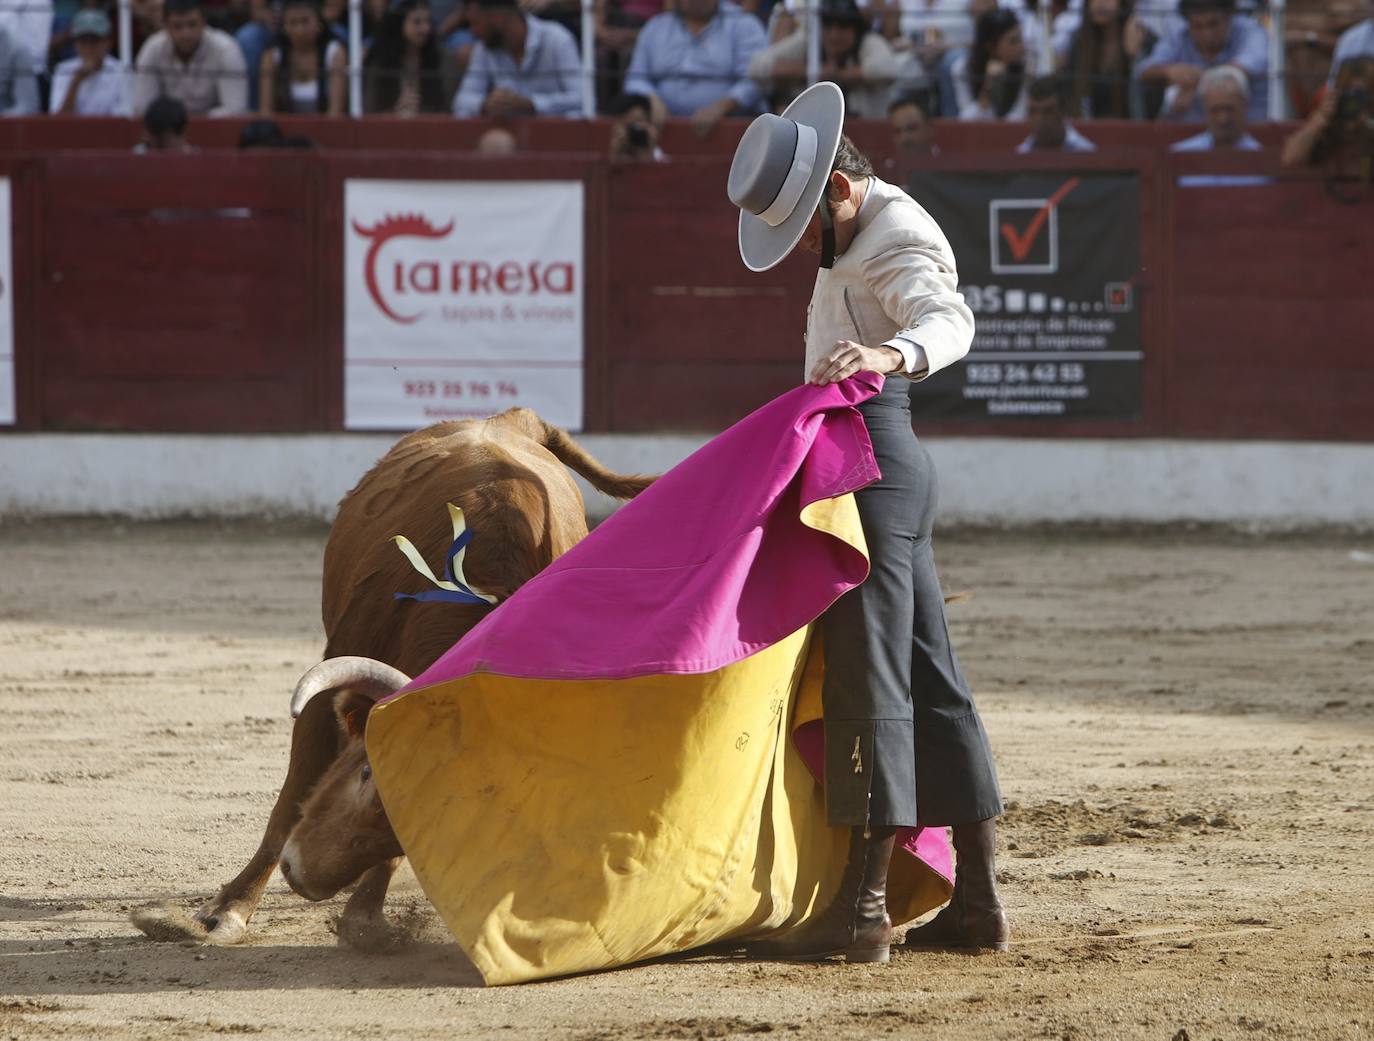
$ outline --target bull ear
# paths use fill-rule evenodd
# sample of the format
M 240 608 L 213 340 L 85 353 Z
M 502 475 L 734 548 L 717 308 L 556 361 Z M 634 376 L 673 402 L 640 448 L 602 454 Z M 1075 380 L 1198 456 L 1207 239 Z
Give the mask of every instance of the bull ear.
M 361 737 L 365 731 L 367 717 L 375 702 L 367 696 L 348 690 L 341 690 L 335 693 L 333 706 L 336 719 L 341 730 L 350 737 Z

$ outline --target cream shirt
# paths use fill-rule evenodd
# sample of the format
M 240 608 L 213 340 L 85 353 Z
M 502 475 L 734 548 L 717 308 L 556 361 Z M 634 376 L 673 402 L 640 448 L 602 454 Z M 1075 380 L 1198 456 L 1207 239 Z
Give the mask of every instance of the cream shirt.
M 875 177 L 869 177 L 866 196 L 857 215 L 859 229 L 849 246 L 829 270 L 819 270 L 807 318 L 805 374 L 840 340 L 852 340 L 868 346 L 891 346 L 904 357 L 903 376 L 917 382 L 967 355 L 973 337 L 974 319 L 958 290 L 958 278 L 952 248 L 933 218 L 903 191 Z

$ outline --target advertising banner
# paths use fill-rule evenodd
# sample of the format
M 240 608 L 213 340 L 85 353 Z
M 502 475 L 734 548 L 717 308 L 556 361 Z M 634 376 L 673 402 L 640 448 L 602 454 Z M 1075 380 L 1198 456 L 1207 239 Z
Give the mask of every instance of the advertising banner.
M 360 430 L 409 430 L 442 420 L 481 417 L 518 405 L 531 408 L 556 425 L 579 430 L 583 424 L 584 196 L 581 181 L 405 181 L 353 179 L 345 182 L 344 251 L 345 427 Z
M 918 417 L 978 420 L 1027 417 L 1133 420 L 1140 417 L 1142 348 L 1138 285 L 1140 269 L 1138 176 L 1131 174 L 1037 174 L 928 173 L 912 175 L 907 191 L 938 221 L 955 251 L 962 294 L 975 315 L 976 335 L 970 354 L 955 367 L 913 387 L 912 403 Z
M 16 423 L 16 403 L 14 361 L 14 315 L 11 227 L 12 220 L 11 185 L 9 178 L 0 178 L 0 425 L 12 425 Z

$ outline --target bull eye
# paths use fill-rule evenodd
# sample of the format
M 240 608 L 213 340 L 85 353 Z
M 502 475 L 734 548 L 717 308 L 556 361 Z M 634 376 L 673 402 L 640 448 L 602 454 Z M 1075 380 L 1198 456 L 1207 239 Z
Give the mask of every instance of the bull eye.
M 370 764 L 364 766 L 361 773 L 361 778 L 364 783 L 371 779 L 372 772 Z

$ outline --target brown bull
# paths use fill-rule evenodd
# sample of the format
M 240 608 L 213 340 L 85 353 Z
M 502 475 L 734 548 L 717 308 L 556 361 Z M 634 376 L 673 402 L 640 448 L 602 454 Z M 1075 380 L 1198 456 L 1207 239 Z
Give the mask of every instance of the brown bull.
M 637 495 L 652 479 L 610 474 L 571 438 L 526 409 L 513 409 L 487 420 L 440 423 L 403 438 L 342 500 L 325 548 L 322 605 L 327 660 L 303 676 L 292 699 L 294 726 L 288 771 L 259 848 L 245 869 L 196 915 L 216 943 L 240 940 L 277 863 L 293 889 L 309 899 L 325 899 L 359 879 L 340 920 L 340 937 L 363 942 L 385 929 L 381 913 L 387 887 L 403 855 L 371 780 L 362 738 L 367 715 L 374 702 L 426 668 L 492 609 L 487 606 L 396 601 L 395 592 L 415 592 L 424 582 L 392 543 L 391 536 L 405 533 L 429 562 L 441 561 L 453 540 L 445 503 L 462 507 L 473 538 L 463 568 L 472 587 L 503 600 L 587 534 L 585 506 L 565 464 L 602 492 L 621 499 Z

